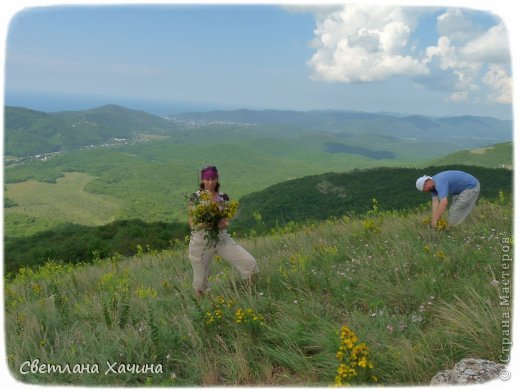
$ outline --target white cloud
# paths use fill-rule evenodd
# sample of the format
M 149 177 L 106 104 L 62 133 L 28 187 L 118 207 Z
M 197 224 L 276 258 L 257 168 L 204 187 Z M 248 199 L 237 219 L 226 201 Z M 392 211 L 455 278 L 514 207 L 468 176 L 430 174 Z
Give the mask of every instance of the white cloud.
M 433 61 L 436 56 L 439 60 L 439 65 L 441 69 L 445 70 L 451 68 L 457 67 L 457 56 L 454 45 L 453 47 L 449 38 L 445 36 L 438 39 L 437 46 L 431 46 L 426 49 L 426 56 L 423 61 L 424 63 L 429 64 Z
M 400 21 L 390 23 L 385 26 L 379 38 L 381 46 L 384 52 L 390 53 L 394 53 L 398 54 L 406 45 L 411 31 L 409 26 Z
M 468 42 L 466 45 L 461 48 L 461 54 L 464 59 L 475 62 L 505 63 L 510 61 L 510 55 L 508 35 L 504 25 L 500 24 L 492 27 L 483 34 Z
M 316 15 L 315 39 L 310 43 L 316 52 L 307 63 L 313 71 L 312 78 L 317 81 L 350 83 L 383 81 L 398 75 L 411 77 L 417 83 L 435 90 L 447 91 L 447 100 L 454 102 L 474 102 L 488 99 L 497 103 L 511 103 L 511 78 L 508 73 L 510 54 L 508 35 L 505 26 L 499 20 L 495 26 L 485 27 L 478 12 L 466 9 L 450 8 L 436 18 L 438 38 L 436 46 L 431 46 L 422 51 L 416 49 L 418 41 L 410 42 L 410 37 L 422 15 L 432 13 L 432 9 L 398 7 L 354 5 L 346 5 L 339 9 L 329 9 Z M 489 91 L 491 95 L 486 97 L 481 94 Z M 499 67 L 494 64 L 504 65 Z
M 470 19 L 466 12 L 458 8 L 451 8 L 437 18 L 437 30 L 440 37 L 444 36 L 449 38 L 451 42 L 458 43 L 464 42 L 473 37 L 482 33 L 481 28 Z
M 512 103 L 512 78 L 508 74 L 504 68 L 499 65 L 492 65 L 489 70 L 484 77 L 483 81 L 492 91 L 488 98 L 495 103 L 508 104 Z
M 439 38 L 436 46 L 428 47 L 425 52 L 424 63 L 430 66 L 438 65 L 443 71 L 452 73 L 457 80 L 451 87 L 452 92 L 448 100 L 455 102 L 478 101 L 482 83 L 488 85 L 492 90 L 492 94 L 486 98 L 496 103 L 511 103 L 510 88 L 511 79 L 504 68 L 495 68 L 494 63 L 508 63 L 510 59 L 507 31 L 502 23 L 494 26 L 476 36 L 466 32 L 474 32 L 478 30 L 461 10 L 449 10 L 437 18 L 438 24 L 438 31 L 446 34 Z M 492 87 L 489 80 L 495 80 L 497 84 L 496 88 Z M 490 70 L 483 76 L 487 69 Z
M 426 57 L 423 59 L 425 64 L 433 64 L 436 56 L 438 65 L 441 70 L 451 72 L 456 78 L 456 82 L 450 87 L 457 92 L 466 92 L 479 90 L 474 80 L 478 77 L 482 65 L 478 63 L 461 60 L 459 53 L 460 49 L 453 45 L 448 37 L 444 36 L 438 39 L 437 47 L 428 47 L 426 51 Z M 461 101 L 460 96 L 468 98 L 467 94 L 452 94 L 451 101 Z
M 309 63 L 314 72 L 313 79 L 331 82 L 368 82 L 384 80 L 396 75 L 419 75 L 428 73 L 427 67 L 419 60 L 407 55 L 405 51 L 411 32 L 414 27 L 414 19 L 407 16 L 400 7 L 372 7 L 357 5 L 347 5 L 342 8 L 319 18 L 314 32 L 316 37 L 312 44 L 316 51 Z

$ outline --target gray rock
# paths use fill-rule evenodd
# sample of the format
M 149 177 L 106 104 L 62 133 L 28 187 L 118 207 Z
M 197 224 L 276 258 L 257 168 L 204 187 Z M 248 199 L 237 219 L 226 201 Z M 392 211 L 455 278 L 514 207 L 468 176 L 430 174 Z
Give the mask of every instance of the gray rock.
M 451 379 L 451 371 L 453 370 L 443 370 L 445 371 L 438 372 L 432 379 L 430 383 L 430 385 L 442 385 L 449 384 Z
M 445 370 L 437 373 L 431 380 L 430 385 L 468 384 L 482 383 L 499 378 L 500 371 L 506 368 L 504 365 L 487 360 L 471 358 L 465 358 L 455 364 L 454 368 L 450 370 Z

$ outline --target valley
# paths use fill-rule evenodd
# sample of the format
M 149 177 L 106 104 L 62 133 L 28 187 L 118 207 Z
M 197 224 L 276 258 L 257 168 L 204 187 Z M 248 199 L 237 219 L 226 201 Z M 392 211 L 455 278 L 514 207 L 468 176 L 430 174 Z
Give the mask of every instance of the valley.
M 439 119 L 417 118 L 391 118 L 393 123 L 403 119 L 401 134 L 395 127 L 385 132 L 381 115 L 347 112 L 314 112 L 300 113 L 280 111 L 257 112 L 242 110 L 232 112 L 192 113 L 173 118 L 160 118 L 141 112 L 110 105 L 87 111 L 49 114 L 19 108 L 8 110 L 6 125 L 14 126 L 6 135 L 7 139 L 30 139 L 42 129 L 48 132 L 58 129 L 62 143 L 58 147 L 61 151 L 45 152 L 37 157 L 6 155 L 10 162 L 4 169 L 4 232 L 6 239 L 23 238 L 30 241 L 34 235 L 61 228 L 68 224 L 97 228 L 115 221 L 139 220 L 146 224 L 169 223 L 187 224 L 187 197 L 198 188 L 199 167 L 209 164 L 217 165 L 221 174 L 222 189 L 233 198 L 241 201 L 242 208 L 234 224 L 236 232 L 258 229 L 253 217 L 257 213 L 263 216 L 263 230 L 291 221 L 318 220 L 343 213 L 362 213 L 370 209 L 373 197 L 386 209 L 414 207 L 428 201 L 415 192 L 411 184 L 421 167 L 468 163 L 489 168 L 512 167 L 512 143 L 490 144 L 477 137 L 464 143 L 474 147 L 463 152 L 460 141 L 433 141 L 430 136 L 410 135 L 410 125 L 441 126 Z M 503 126 L 505 122 L 472 117 L 442 121 L 457 124 L 478 123 L 478 134 L 482 135 L 484 124 L 489 125 L 489 138 L 507 138 L 507 131 L 498 131 L 491 124 Z M 406 201 L 401 204 L 388 203 L 386 195 L 390 190 Z M 36 146 L 33 141 L 17 143 L 29 154 Z M 378 178 L 382 167 L 389 169 L 394 180 Z M 70 139 L 89 139 L 88 145 L 75 145 Z M 506 170 L 495 176 L 510 181 Z M 60 121 L 62 127 L 50 128 L 49 121 L 55 124 Z M 67 126 L 75 131 L 68 135 L 63 131 Z M 504 193 L 510 193 L 510 186 L 502 185 Z M 490 199 L 499 195 L 494 186 Z M 100 133 L 112 138 L 99 140 Z M 468 129 L 463 126 L 460 134 L 466 134 Z M 370 183 L 379 183 L 378 191 Z M 90 128 L 99 128 L 92 135 Z

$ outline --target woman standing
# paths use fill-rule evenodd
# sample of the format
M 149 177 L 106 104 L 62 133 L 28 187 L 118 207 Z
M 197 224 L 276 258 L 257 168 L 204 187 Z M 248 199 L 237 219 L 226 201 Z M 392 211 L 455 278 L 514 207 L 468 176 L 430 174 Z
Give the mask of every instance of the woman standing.
M 214 242 L 209 242 L 208 231 L 211 227 L 201 223 L 196 224 L 191 216 L 191 211 L 200 198 L 202 192 L 209 193 L 211 202 L 218 204 L 229 201 L 228 195 L 219 191 L 220 185 L 218 171 L 215 166 L 207 166 L 202 169 L 200 177 L 201 181 L 200 186 L 200 190 L 191 195 L 189 205 L 190 214 L 189 223 L 192 230 L 189 246 L 189 255 L 194 273 L 193 282 L 193 286 L 198 296 L 203 296 L 208 287 L 208 279 L 212 260 L 215 255 L 222 257 L 237 269 L 242 279 L 250 282 L 253 275 L 259 272 L 259 268 L 253 256 L 233 240 L 227 231 L 229 224 L 228 218 L 223 218 L 218 221 L 218 234 Z

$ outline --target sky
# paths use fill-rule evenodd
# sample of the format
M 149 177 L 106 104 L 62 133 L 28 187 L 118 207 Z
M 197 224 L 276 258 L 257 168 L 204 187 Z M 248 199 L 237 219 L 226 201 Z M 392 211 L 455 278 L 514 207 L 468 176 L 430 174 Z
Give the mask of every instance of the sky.
M 512 119 L 512 88 L 511 43 L 515 41 L 504 20 L 503 8 L 476 8 L 417 2 L 418 6 L 388 2 L 375 6 L 362 2 L 340 5 L 315 6 L 306 3 L 272 4 L 225 3 L 140 5 L 132 3 L 85 5 L 72 1 L 64 5 L 49 3 L 35 8 L 29 0 L 27 8 L 19 7 L 6 23 L 4 104 L 50 111 L 86 109 L 106 104 L 117 104 L 161 115 L 193 110 L 202 111 L 217 109 L 280 109 L 299 110 L 332 109 L 429 115 L 433 116 L 480 115 L 506 119 Z

